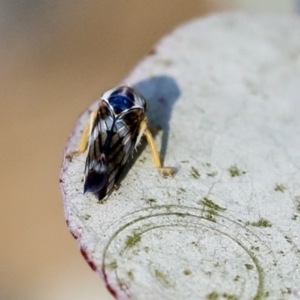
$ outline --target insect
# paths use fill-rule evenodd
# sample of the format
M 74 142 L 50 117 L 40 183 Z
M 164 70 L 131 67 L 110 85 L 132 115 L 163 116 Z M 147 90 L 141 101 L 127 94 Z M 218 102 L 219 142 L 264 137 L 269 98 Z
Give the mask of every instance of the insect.
M 156 167 L 165 173 L 173 175 L 175 171 L 171 168 L 162 166 L 158 151 L 154 142 L 153 136 L 148 128 L 146 113 L 147 107 L 147 103 L 143 96 L 130 87 L 122 86 L 105 91 L 100 100 L 98 108 L 92 112 L 83 132 L 78 151 L 70 153 L 68 156 L 70 158 L 75 155 L 82 153 L 88 148 L 88 152 L 84 172 L 84 194 L 89 193 L 93 193 L 101 200 L 110 194 L 115 186 L 115 182 L 119 177 L 125 164 L 133 150 L 138 146 L 143 135 L 145 135 L 153 156 Z

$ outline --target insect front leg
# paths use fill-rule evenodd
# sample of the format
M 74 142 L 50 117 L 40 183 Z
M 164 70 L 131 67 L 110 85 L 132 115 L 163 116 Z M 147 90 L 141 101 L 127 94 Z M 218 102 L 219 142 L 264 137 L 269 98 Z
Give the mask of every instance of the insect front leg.
M 97 110 L 92 112 L 89 119 L 86 124 L 81 137 L 79 145 L 77 150 L 69 153 L 65 156 L 68 160 L 72 160 L 73 157 L 82 153 L 86 150 L 87 146 L 88 139 L 90 134 L 90 130 L 93 123 L 97 114 Z
M 148 128 L 147 119 L 148 118 L 143 118 L 145 119 L 141 122 L 139 130 L 139 137 L 143 134 L 145 135 L 148 143 L 150 147 L 153 159 L 154 159 L 154 163 L 157 168 L 162 171 L 163 175 L 167 176 L 169 175 L 173 175 L 175 174 L 175 170 L 174 169 L 170 167 L 166 167 L 162 166 L 162 165 L 158 150 L 155 143 L 153 136 Z

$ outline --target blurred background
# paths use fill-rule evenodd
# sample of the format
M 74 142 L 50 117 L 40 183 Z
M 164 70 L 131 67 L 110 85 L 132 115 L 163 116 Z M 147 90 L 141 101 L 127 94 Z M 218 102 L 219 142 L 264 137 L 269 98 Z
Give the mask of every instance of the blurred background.
M 0 1 L 0 135 L 1 139 L 0 156 L 1 167 L 0 184 L 0 299 L 29 299 L 33 300 L 88 299 L 112 299 L 97 274 L 92 271 L 79 252 L 75 241 L 69 232 L 64 220 L 61 197 L 58 182 L 64 146 L 78 115 L 107 89 L 119 83 L 162 36 L 180 24 L 193 18 L 218 11 L 238 9 L 246 9 L 275 12 L 295 12 L 297 6 L 295 1 L 268 0 L 201 0 L 97 0 L 83 1 L 69 0 L 49 1 L 51 0 Z

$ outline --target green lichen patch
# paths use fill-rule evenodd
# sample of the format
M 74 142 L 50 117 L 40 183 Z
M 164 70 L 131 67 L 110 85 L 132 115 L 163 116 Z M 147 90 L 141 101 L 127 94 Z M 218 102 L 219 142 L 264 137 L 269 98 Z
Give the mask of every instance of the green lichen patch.
M 238 297 L 235 295 L 225 293 L 221 294 L 218 294 L 217 292 L 213 292 L 209 294 L 206 297 L 207 300 L 216 300 L 221 299 L 234 300 L 238 300 Z
M 234 281 L 239 281 L 240 277 L 238 274 L 234 279 Z
M 218 215 L 218 212 L 217 211 L 213 209 L 209 209 L 208 211 L 207 209 L 207 213 L 213 215 Z
M 98 201 L 97 203 L 102 205 L 107 203 L 109 197 L 107 195 L 106 198 L 103 199 Z M 117 191 L 117 188 L 116 189 Z
M 187 269 L 186 268 L 183 272 L 184 274 L 188 276 L 189 275 L 192 273 L 191 270 Z
M 300 196 L 296 196 L 294 199 L 296 203 L 296 209 L 299 213 L 300 211 Z
M 251 270 L 255 267 L 253 265 L 249 264 L 245 264 L 246 269 L 249 270 Z
M 127 274 L 130 280 L 133 281 L 134 279 L 134 274 L 132 270 L 131 270 L 127 272 Z
M 216 222 L 216 218 L 214 217 L 212 216 L 214 215 L 209 214 L 205 214 L 205 216 L 204 216 L 206 220 L 210 221 L 215 223 Z
M 146 163 L 144 162 L 148 159 L 145 157 L 143 157 L 140 159 L 138 160 L 142 163 Z
M 225 211 L 226 209 L 222 207 L 217 204 L 214 203 L 211 199 L 204 197 L 200 202 L 201 204 L 207 207 L 211 210 L 216 211 Z
M 287 287 L 286 289 L 286 293 L 290 295 L 291 293 L 292 295 L 292 289 Z
M 267 296 L 268 298 L 270 294 L 269 291 L 266 291 L 264 296 L 267 298 Z
M 218 173 L 215 171 L 213 172 L 209 172 L 208 171 L 207 176 L 211 177 L 215 177 Z
M 182 193 L 185 193 L 187 191 L 185 189 L 180 187 L 180 188 L 177 189 Z
M 222 297 L 228 300 L 238 300 L 238 297 L 235 295 L 233 295 L 225 293 L 221 296 L 224 296 Z
M 140 242 L 141 240 L 141 235 L 135 232 L 134 231 L 133 235 L 129 236 L 127 236 L 126 243 L 125 241 L 126 247 L 130 247 L 130 248 L 134 246 Z
M 252 250 L 259 251 L 259 247 L 257 246 L 251 246 L 250 249 Z
M 85 216 L 84 214 L 84 219 L 87 220 L 88 220 L 92 217 L 91 216 L 90 214 L 86 214 Z
M 292 244 L 292 239 L 288 236 L 284 236 L 287 242 L 291 244 Z
M 274 190 L 274 191 L 281 192 L 283 193 L 286 189 L 286 186 L 282 184 L 276 184 Z
M 200 173 L 199 172 L 195 167 L 191 167 L 191 176 L 192 176 L 197 179 L 200 177 Z
M 150 198 L 148 199 L 146 199 L 146 203 L 150 205 L 156 203 L 156 199 Z
M 246 172 L 245 171 L 241 171 L 236 165 L 232 165 L 234 166 L 231 166 L 228 170 L 231 176 L 232 177 L 236 177 L 246 174 Z
M 256 222 L 246 222 L 246 225 L 249 225 L 257 227 L 270 227 L 272 226 L 271 222 L 263 218 L 262 218 Z
M 170 285 L 170 283 L 168 279 L 167 280 L 167 275 L 166 275 L 160 271 L 156 269 L 155 272 L 155 276 L 161 284 L 162 283 L 164 286 L 169 287 Z
M 107 267 L 113 270 L 117 269 L 118 266 L 116 261 L 114 261 L 112 262 L 108 264 L 107 263 Z
M 217 292 L 213 292 L 209 294 L 206 296 L 206 299 L 208 300 L 218 300 L 220 296 L 219 295 Z
M 184 213 L 176 213 L 177 216 L 182 217 L 186 217 L 188 215 Z
M 171 177 L 174 173 L 173 171 L 173 173 L 168 170 L 162 170 L 162 174 L 163 178 L 166 178 L 164 179 Z

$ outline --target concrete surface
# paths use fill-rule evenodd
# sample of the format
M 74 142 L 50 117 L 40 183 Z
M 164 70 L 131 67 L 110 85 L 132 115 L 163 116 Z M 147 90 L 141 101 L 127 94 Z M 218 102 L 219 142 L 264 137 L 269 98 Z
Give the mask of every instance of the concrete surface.
M 112 294 L 119 299 L 300 299 L 300 154 L 300 100 L 300 19 L 294 15 L 227 13 L 194 21 L 180 27 L 163 39 L 123 82 L 133 86 L 150 101 L 149 117 L 151 125 L 160 125 L 163 129 L 156 137 L 165 164 L 178 168 L 175 178 L 163 178 L 154 168 L 149 150 L 145 148 L 130 168 L 119 189 L 101 205 L 93 195 L 82 196 L 82 184 L 85 154 L 64 163 L 61 175 L 65 212 L 68 224 L 90 266 L 101 275 Z M 75 150 L 90 110 L 98 106 L 96 101 L 79 119 L 64 154 Z

